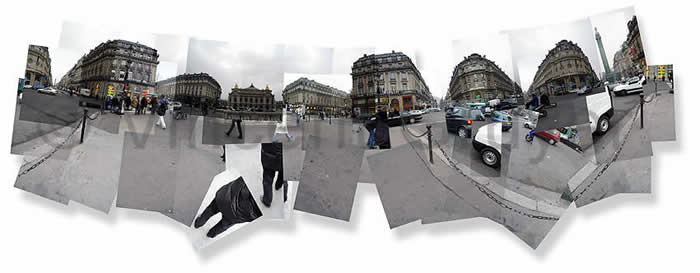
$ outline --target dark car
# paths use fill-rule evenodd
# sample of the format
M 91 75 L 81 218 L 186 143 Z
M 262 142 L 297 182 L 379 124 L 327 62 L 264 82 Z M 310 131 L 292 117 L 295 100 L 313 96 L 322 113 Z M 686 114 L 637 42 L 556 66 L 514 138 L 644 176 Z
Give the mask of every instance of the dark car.
M 418 113 L 413 113 L 406 111 L 400 113 L 396 112 L 393 112 L 388 114 L 387 123 L 389 126 L 399 126 L 405 123 L 406 124 L 411 124 L 416 122 L 417 121 L 422 119 L 422 114 Z
M 495 106 L 495 109 L 498 110 L 505 110 L 512 109 L 517 107 L 517 105 L 508 101 L 502 101 L 501 103 Z
M 472 124 L 473 120 L 478 120 L 483 118 L 483 114 L 479 110 L 462 107 L 454 107 L 447 111 L 445 117 L 446 121 L 446 125 L 448 132 L 456 132 L 459 137 L 466 138 L 471 138 L 472 132 Z

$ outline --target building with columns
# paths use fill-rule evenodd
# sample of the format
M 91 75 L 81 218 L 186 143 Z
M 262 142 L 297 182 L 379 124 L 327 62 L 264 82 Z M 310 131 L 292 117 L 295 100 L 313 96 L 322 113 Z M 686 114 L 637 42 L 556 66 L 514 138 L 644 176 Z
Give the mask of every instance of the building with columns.
M 24 84 L 28 84 L 38 88 L 45 87 L 53 85 L 51 71 L 51 60 L 48 47 L 33 45 L 29 45 L 24 80 Z
M 344 112 L 349 112 L 351 106 L 348 102 L 349 94 L 341 90 L 315 81 L 304 77 L 296 80 L 285 87 L 282 93 L 284 103 L 294 108 L 305 105 L 308 113 L 322 112 L 338 114 Z
M 179 101 L 183 103 L 192 104 L 196 105 L 202 102 L 206 102 L 210 104 L 216 104 L 221 95 L 222 91 L 220 84 L 212 77 L 206 73 L 195 73 L 191 74 L 182 74 L 162 81 L 156 82 L 156 94 L 165 96 L 173 100 Z
M 109 40 L 100 44 L 80 59 L 61 81 L 61 85 L 79 88 L 86 88 L 91 90 L 91 96 L 103 97 L 107 95 L 125 91 L 135 94 L 150 94 L 155 92 L 155 81 L 159 55 L 155 49 L 142 44 L 123 40 Z
M 247 88 L 239 88 L 237 84 L 232 88 L 228 96 L 230 105 L 235 109 L 245 111 L 274 111 L 275 107 L 275 101 L 274 96 L 268 86 L 264 89 L 258 89 L 252 84 Z
M 546 93 L 550 95 L 564 94 L 571 90 L 591 86 L 598 81 L 598 77 L 593 70 L 588 58 L 577 44 L 567 40 L 562 40 L 556 44 L 556 46 L 548 52 L 545 58 L 539 66 L 532 83 L 528 89 L 528 94 L 541 94 Z
M 434 104 L 434 100 L 426 84 L 419 71 L 408 56 L 400 52 L 391 51 L 391 53 L 364 55 L 352 64 L 352 73 L 353 87 L 351 93 L 353 111 L 359 113 L 375 113 L 379 106 L 383 106 L 385 110 L 390 111 L 394 109 L 401 111 L 426 108 Z
M 447 100 L 453 103 L 480 102 L 485 102 L 491 99 L 504 99 L 522 93 L 520 86 L 511 79 L 497 64 L 481 55 L 474 53 L 465 58 L 454 68 L 447 95 Z

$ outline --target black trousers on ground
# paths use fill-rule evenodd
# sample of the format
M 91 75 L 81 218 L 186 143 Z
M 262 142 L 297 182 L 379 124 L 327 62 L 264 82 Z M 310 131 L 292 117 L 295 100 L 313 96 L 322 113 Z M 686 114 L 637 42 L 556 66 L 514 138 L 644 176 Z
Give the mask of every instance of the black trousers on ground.
M 284 194 L 284 201 L 287 202 L 287 197 L 288 185 L 284 179 L 283 170 L 277 171 L 271 169 L 267 169 L 263 168 L 263 196 L 262 201 L 266 206 L 270 206 L 273 198 L 272 193 L 272 184 L 276 171 L 278 174 L 275 184 L 275 189 L 283 188 Z
M 202 226 L 212 217 L 220 212 L 220 211 L 216 203 L 216 199 L 213 199 L 211 202 L 198 218 L 196 219 L 195 226 L 197 228 Z M 223 218 L 207 232 L 207 237 L 213 238 L 225 231 L 232 226 L 236 224 L 243 223 L 243 221 L 233 221 L 227 220 Z
M 232 120 L 231 126 L 230 127 L 226 134 L 227 136 L 230 135 L 233 130 L 234 126 L 237 127 L 238 135 L 239 138 L 242 138 L 241 121 L 242 120 Z

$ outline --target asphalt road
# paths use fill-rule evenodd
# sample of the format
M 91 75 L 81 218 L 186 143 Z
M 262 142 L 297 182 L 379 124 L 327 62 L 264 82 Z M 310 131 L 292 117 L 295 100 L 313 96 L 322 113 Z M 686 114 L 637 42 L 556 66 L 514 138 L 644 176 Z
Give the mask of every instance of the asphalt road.
M 59 90 L 57 95 L 51 95 L 40 93 L 35 89 L 24 89 L 23 93 L 22 106 L 20 111 L 19 120 L 58 125 L 67 126 L 80 119 L 83 114 L 78 105 L 78 96 L 72 96 Z

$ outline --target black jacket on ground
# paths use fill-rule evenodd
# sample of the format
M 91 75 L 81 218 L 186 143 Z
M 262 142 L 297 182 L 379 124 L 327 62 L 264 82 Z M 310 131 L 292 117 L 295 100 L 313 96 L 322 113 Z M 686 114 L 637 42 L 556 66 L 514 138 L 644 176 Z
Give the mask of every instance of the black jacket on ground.
M 215 198 L 216 205 L 222 214 L 222 218 L 230 223 L 250 222 L 260 217 L 262 214 L 247 186 L 241 176 L 235 180 L 221 187 L 217 192 Z
M 283 171 L 283 148 L 282 143 L 261 143 L 261 162 L 264 169 L 272 170 L 277 171 Z
M 387 123 L 387 116 L 386 112 L 381 111 L 376 114 L 375 144 L 381 149 L 387 149 L 391 148 L 390 139 L 389 127 Z

